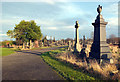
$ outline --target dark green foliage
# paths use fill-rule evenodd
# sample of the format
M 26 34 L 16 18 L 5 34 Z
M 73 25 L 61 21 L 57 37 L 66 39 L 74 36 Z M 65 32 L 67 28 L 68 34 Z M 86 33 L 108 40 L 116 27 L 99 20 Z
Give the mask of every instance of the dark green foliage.
M 14 37 L 14 33 L 13 35 L 14 32 L 12 30 L 8 30 L 7 35 L 12 38 Z
M 2 41 L 0 44 L 2 46 L 7 46 L 7 44 L 8 42 L 11 46 L 13 43 L 13 41 Z
M 11 42 L 15 45 L 16 45 L 16 41 Z
M 8 30 L 7 35 L 11 37 L 12 38 L 16 38 L 20 40 L 22 40 L 22 42 L 27 42 L 31 40 L 34 41 L 34 40 L 38 40 L 42 38 L 42 34 L 40 28 L 40 26 L 37 26 L 35 22 L 33 20 L 29 21 L 22 20 L 20 23 L 15 25 L 14 30 Z

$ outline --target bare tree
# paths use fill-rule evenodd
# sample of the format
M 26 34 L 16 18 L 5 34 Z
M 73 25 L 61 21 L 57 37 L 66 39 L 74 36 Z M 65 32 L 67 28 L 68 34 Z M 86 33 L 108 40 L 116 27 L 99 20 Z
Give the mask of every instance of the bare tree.
M 113 34 L 112 33 L 109 37 L 111 43 L 114 44 L 115 42 L 115 37 L 117 37 Z

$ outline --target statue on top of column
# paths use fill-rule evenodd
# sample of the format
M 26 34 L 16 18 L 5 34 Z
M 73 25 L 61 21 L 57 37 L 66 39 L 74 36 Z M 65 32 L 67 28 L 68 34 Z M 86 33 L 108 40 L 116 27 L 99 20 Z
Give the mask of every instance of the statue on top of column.
M 100 14 L 102 10 L 102 6 L 98 5 L 97 12 Z

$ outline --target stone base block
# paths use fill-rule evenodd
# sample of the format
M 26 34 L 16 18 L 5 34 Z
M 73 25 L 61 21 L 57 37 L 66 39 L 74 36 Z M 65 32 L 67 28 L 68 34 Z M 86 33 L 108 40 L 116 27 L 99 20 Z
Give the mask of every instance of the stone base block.
M 113 59 L 112 58 L 110 59 L 100 59 L 100 64 L 109 63 L 111 64 L 114 63 Z
M 74 52 L 80 52 L 81 51 L 80 44 L 78 43 L 76 43 L 74 47 Z

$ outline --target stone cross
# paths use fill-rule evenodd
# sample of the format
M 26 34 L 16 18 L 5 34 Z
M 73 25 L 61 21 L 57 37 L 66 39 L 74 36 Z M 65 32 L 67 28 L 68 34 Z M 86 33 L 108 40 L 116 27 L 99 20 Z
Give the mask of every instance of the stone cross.
M 78 21 L 76 21 L 76 25 L 75 26 L 76 30 L 75 37 L 76 37 L 75 42 L 74 52 L 80 52 L 80 49 L 79 38 L 78 26 L 79 27 Z

